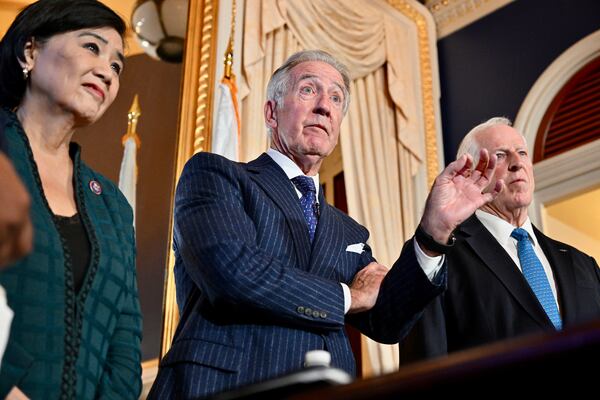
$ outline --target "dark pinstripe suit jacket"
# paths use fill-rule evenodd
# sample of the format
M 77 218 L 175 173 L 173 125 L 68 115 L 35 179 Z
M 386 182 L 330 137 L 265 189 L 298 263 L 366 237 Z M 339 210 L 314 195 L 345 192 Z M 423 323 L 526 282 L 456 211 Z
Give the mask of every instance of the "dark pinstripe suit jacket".
M 176 257 L 175 274 L 181 319 L 170 350 L 163 359 L 150 398 L 196 398 L 301 369 L 305 351 L 323 348 L 332 354 L 332 365 L 354 374 L 355 363 L 344 329 L 344 297 L 340 282 L 350 283 L 357 271 L 373 260 L 369 246 L 360 254 L 345 250 L 350 244 L 366 243 L 369 231 L 327 203 L 321 194 L 321 215 L 312 247 L 296 191 L 282 169 L 266 154 L 247 164 L 235 163 L 214 154 L 199 153 L 188 162 L 178 183 L 175 206 L 174 243 Z M 410 242 L 384 281 L 376 307 L 369 312 L 354 315 L 346 320 L 376 340 L 393 344 L 401 338 L 427 303 L 442 290 L 445 283 L 445 272 L 440 273 L 435 285 L 430 283 L 416 262 L 413 246 Z

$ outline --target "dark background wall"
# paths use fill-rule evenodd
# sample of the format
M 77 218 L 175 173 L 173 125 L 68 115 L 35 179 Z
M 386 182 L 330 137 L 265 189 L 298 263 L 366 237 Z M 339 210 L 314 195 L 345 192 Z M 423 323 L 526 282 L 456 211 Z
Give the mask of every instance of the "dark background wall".
M 127 115 L 135 94 L 138 94 L 142 113 L 137 128 L 142 144 L 138 152 L 138 177 L 136 218 L 137 270 L 140 299 L 143 316 L 142 360 L 149 360 L 159 356 L 162 327 L 162 311 L 163 289 L 171 208 L 171 193 L 173 189 L 175 151 L 181 71 L 181 66 L 156 61 L 145 55 L 138 55 L 127 58 L 118 96 L 106 113 L 96 124 L 78 131 L 73 140 L 82 145 L 82 157 L 89 165 L 113 181 L 117 183 L 123 152 L 121 137 L 127 130 Z
M 445 159 L 447 164 L 454 160 L 459 143 L 469 129 L 493 116 L 505 116 L 514 121 L 520 107 L 532 86 L 548 66 L 567 49 L 581 39 L 600 28 L 600 0 L 518 0 L 438 41 L 438 48 L 441 86 L 441 104 Z

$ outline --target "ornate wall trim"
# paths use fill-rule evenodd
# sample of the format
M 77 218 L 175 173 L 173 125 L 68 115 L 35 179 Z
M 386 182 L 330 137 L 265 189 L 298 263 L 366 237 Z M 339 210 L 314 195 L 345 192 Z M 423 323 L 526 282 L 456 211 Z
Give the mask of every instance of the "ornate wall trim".
M 185 164 L 193 154 L 210 148 L 210 140 L 212 108 L 212 89 L 215 84 L 215 60 L 218 13 L 218 0 L 190 0 L 186 37 L 186 43 L 181 88 L 180 116 L 178 130 L 178 138 L 174 181 L 175 187 Z M 171 225 L 169 230 L 167 270 L 165 276 L 162 343 L 161 350 L 161 357 L 168 351 L 179 319 L 176 302 L 175 285 L 173 272 L 174 264 L 174 254 L 171 247 L 172 239 L 173 223 L 171 217 Z M 174 192 L 171 196 L 171 204 L 174 205 Z
M 510 3 L 515 0 L 426 0 L 425 5 L 433 15 L 437 28 L 437 37 L 440 39 L 468 25 L 496 10 Z
M 439 86 L 437 74 L 437 54 L 432 29 L 433 21 L 428 21 L 426 17 L 427 13 L 425 10 L 419 10 L 420 5 L 408 0 L 386 0 L 389 4 L 415 23 L 418 35 L 419 61 L 421 84 L 422 104 L 425 132 L 425 145 L 427 180 L 428 188 L 431 187 L 440 170 L 441 153 L 441 128 L 439 108 Z M 433 59 L 436 64 L 431 64 Z M 440 145 L 438 149 L 438 140 Z

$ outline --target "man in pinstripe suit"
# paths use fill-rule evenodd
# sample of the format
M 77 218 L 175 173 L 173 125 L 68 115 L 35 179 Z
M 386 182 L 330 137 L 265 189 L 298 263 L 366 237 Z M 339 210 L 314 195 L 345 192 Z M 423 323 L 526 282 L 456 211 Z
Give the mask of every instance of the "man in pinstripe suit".
M 445 288 L 446 274 L 443 263 L 425 271 L 418 260 L 445 250 L 453 228 L 496 194 L 481 194 L 495 165 L 485 152 L 473 175 L 464 175 L 473 161 L 466 157 L 451 164 L 436 181 L 428 200 L 420 228 L 419 245 L 414 239 L 407 242 L 400 257 L 390 270 L 375 261 L 367 244 L 369 233 L 364 227 L 326 203 L 318 184 L 319 166 L 337 144 L 341 122 L 349 104 L 349 76 L 345 67 L 328 54 L 320 51 L 307 51 L 294 54 L 273 75 L 269 83 L 264 113 L 272 144 L 268 152 L 248 163 L 235 163 L 217 155 L 205 153 L 196 154 L 187 164 L 178 183 L 175 206 L 174 242 L 177 297 L 181 318 L 170 350 L 163 359 L 149 398 L 197 398 L 267 379 L 302 368 L 304 355 L 308 350 L 323 349 L 332 354 L 332 365 L 354 374 L 355 363 L 344 328 L 344 322 L 350 323 L 375 340 L 386 343 L 397 343 L 412 325 L 424 307 Z M 318 205 L 308 206 L 301 191 L 291 182 L 299 176 L 314 183 Z

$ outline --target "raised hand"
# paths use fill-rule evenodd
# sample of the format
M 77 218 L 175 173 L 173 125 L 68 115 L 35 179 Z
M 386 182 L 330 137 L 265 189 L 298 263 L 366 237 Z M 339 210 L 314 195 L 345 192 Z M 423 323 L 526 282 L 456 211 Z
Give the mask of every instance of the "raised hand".
M 370 310 L 375 305 L 379 292 L 381 284 L 383 280 L 388 272 L 388 268 L 375 262 L 371 262 L 356 274 L 350 287 L 351 299 L 351 306 L 347 313 L 356 313 Z
M 427 200 L 424 213 L 420 223 L 422 228 L 439 243 L 446 243 L 455 228 L 474 213 L 478 208 L 492 201 L 504 187 L 502 180 L 497 180 L 493 188 L 487 188 L 493 177 L 496 161 L 496 155 L 490 157 L 486 149 L 481 149 L 479 160 L 476 168 L 472 170 L 473 160 L 471 155 L 466 154 L 450 164 L 445 169 L 436 179 Z

